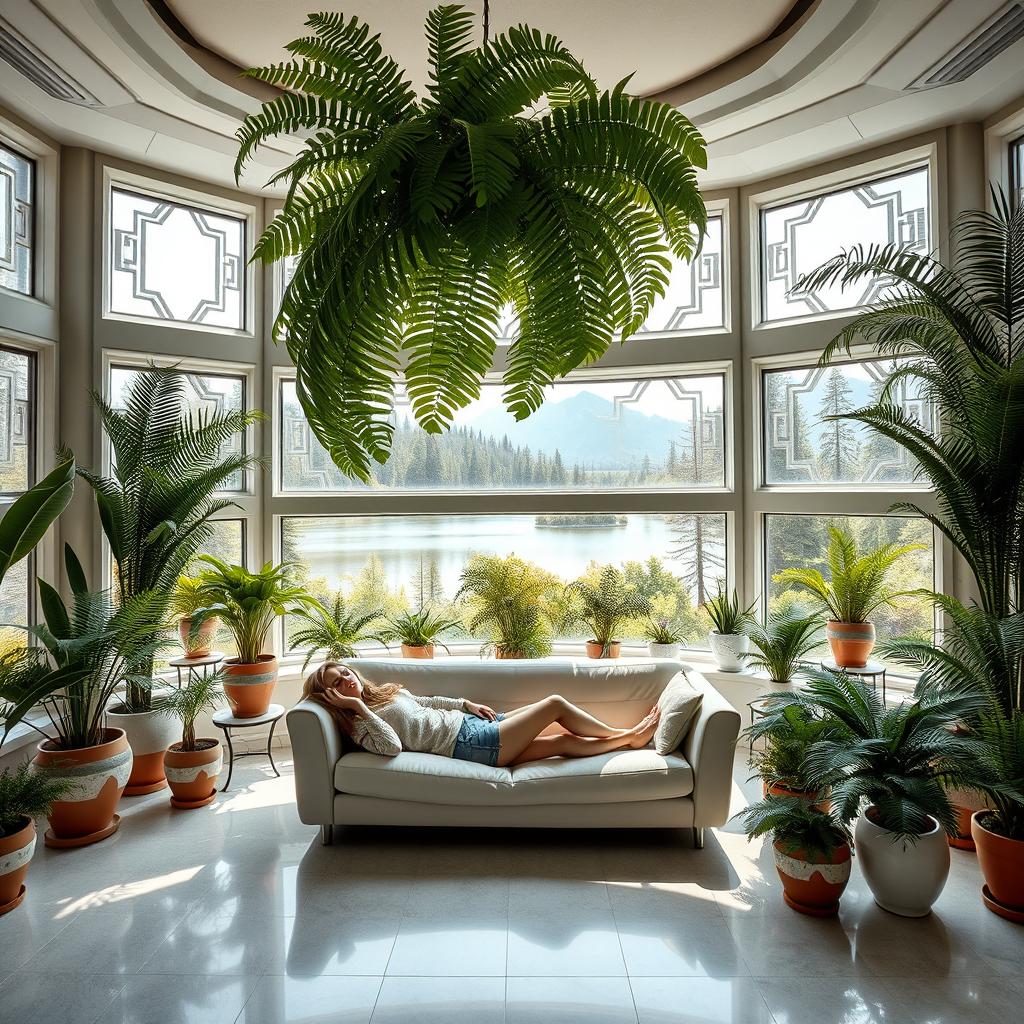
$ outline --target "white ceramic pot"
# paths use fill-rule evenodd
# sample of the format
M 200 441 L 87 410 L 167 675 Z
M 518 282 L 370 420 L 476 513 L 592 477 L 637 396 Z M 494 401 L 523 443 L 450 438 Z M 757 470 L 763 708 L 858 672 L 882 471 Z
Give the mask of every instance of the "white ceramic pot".
M 709 634 L 709 642 L 719 670 L 730 672 L 738 672 L 743 669 L 745 658 L 749 650 L 749 636 L 745 634 L 722 634 L 712 630 Z
M 678 659 L 681 647 L 681 643 L 659 643 L 649 642 L 649 656 L 653 658 Z
M 945 832 L 933 818 L 933 831 L 915 838 L 893 841 L 893 833 L 873 823 L 865 812 L 856 821 L 854 833 L 856 853 L 861 869 L 877 904 L 884 909 L 900 916 L 919 917 L 927 915 L 943 890 L 950 868 L 950 852 Z
M 125 789 L 125 795 L 131 796 L 147 794 L 164 788 L 166 784 L 163 762 L 165 749 L 180 736 L 180 724 L 173 716 L 152 711 L 130 713 L 108 710 L 107 717 L 109 724 L 124 730 L 132 751 L 133 759 L 131 776 Z

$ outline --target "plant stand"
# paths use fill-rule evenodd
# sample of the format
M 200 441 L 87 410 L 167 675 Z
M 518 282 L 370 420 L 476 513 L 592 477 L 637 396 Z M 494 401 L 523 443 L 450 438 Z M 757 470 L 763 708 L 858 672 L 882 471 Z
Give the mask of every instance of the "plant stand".
M 272 704 L 263 715 L 249 718 L 239 718 L 234 716 L 228 708 L 221 709 L 214 714 L 212 719 L 215 726 L 224 732 L 229 757 L 228 764 L 228 777 L 220 792 L 226 792 L 230 785 L 235 759 L 249 756 L 258 756 L 265 753 L 276 776 L 281 777 L 272 756 L 272 741 L 277 722 L 283 717 L 285 710 L 283 706 L 278 704 Z M 231 730 L 247 728 L 263 725 L 270 723 L 270 731 L 265 751 L 248 751 L 236 755 L 233 747 Z
M 186 656 L 176 658 L 169 661 L 169 666 L 176 669 L 178 689 L 180 689 L 184 683 L 207 677 L 211 673 L 215 673 L 220 662 L 224 660 L 224 653 L 219 651 L 211 651 L 207 656 L 190 658 Z M 183 669 L 186 673 L 183 679 Z
M 832 659 L 823 659 L 820 664 L 822 669 L 831 672 L 840 674 L 844 673 L 857 678 L 866 683 L 870 684 L 877 691 L 879 679 L 881 682 L 881 692 L 883 704 L 886 700 L 886 667 L 880 663 L 869 661 L 862 667 L 841 667 Z

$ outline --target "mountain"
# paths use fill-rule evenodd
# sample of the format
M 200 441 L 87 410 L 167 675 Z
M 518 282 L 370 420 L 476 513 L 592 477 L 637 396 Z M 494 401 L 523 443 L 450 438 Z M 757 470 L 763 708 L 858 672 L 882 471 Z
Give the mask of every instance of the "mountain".
M 466 422 L 470 428 L 499 439 L 506 433 L 514 446 L 527 446 L 533 451 L 552 455 L 558 448 L 565 463 L 593 464 L 606 469 L 634 469 L 647 454 L 657 464 L 668 456 L 670 443 L 679 439 L 688 426 L 660 416 L 649 416 L 632 406 L 621 406 L 616 416 L 614 402 L 585 391 L 558 402 L 548 401 L 524 421 L 518 423 L 504 409 L 492 409 Z

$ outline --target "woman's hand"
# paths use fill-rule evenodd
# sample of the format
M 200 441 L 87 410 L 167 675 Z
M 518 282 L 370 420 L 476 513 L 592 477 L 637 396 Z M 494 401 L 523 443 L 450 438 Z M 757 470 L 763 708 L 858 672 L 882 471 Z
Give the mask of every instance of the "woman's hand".
M 497 716 L 495 711 L 486 705 L 478 704 L 467 699 L 464 700 L 466 712 L 480 718 L 495 722 Z
M 334 707 L 340 710 L 349 711 L 358 714 L 365 714 L 367 710 L 365 705 L 360 697 L 346 695 L 335 689 L 323 690 L 323 697 L 325 701 Z

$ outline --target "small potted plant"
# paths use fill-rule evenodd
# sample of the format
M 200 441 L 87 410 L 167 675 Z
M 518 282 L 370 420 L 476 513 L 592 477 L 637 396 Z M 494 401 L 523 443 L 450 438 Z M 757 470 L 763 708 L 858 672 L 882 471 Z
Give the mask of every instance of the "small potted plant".
M 303 674 L 313 659 L 322 651 L 327 661 L 338 661 L 359 656 L 355 645 L 364 640 L 382 641 L 379 634 L 370 631 L 369 627 L 383 617 L 383 610 L 377 610 L 363 614 L 354 613 L 347 608 L 343 593 L 336 592 L 330 608 L 318 607 L 300 610 L 297 615 L 303 624 L 292 633 L 290 651 L 306 650 L 306 655 L 302 668 Z
M 751 744 L 763 740 L 763 747 L 752 754 L 751 762 L 755 775 L 762 780 L 764 795 L 789 796 L 797 797 L 827 809 L 828 803 L 821 790 L 809 780 L 805 766 L 807 757 L 814 744 L 829 738 L 836 728 L 833 720 L 799 705 L 785 704 L 779 707 L 769 706 L 766 714 L 755 719 L 745 733 Z
M 821 619 L 815 615 L 801 617 L 790 612 L 770 616 L 766 627 L 755 621 L 750 622 L 748 633 L 754 651 L 748 654 L 746 661 L 748 667 L 766 670 L 772 683 L 783 685 L 791 682 L 803 659 L 821 643 L 820 633 Z
M 769 835 L 772 841 L 775 865 L 783 886 L 784 902 L 799 913 L 820 917 L 836 916 L 840 899 L 849 881 L 851 870 L 851 840 L 847 822 L 797 797 L 769 796 L 762 801 L 749 806 L 740 814 L 746 834 L 751 838 Z
M 216 782 L 224 764 L 221 743 L 216 737 L 196 737 L 196 721 L 203 712 L 214 710 L 222 701 L 221 685 L 223 678 L 222 673 L 210 674 L 190 673 L 190 680 L 179 688 L 169 690 L 154 700 L 154 707 L 160 712 L 178 719 L 181 724 L 181 740 L 169 746 L 164 754 L 164 770 L 172 795 L 170 801 L 175 808 L 190 809 L 202 807 L 212 802 L 216 795 Z
M 592 635 L 586 644 L 587 656 L 595 659 L 619 657 L 621 646 L 620 635 L 630 622 L 649 615 L 651 610 L 649 600 L 639 592 L 635 586 L 627 582 L 622 571 L 610 564 L 601 568 L 596 581 L 584 577 L 567 585 L 566 594 L 570 601 L 569 621 L 586 625 Z
M 206 604 L 200 592 L 200 581 L 198 577 L 183 575 L 178 578 L 171 600 L 171 613 L 178 621 L 178 631 L 183 650 L 187 658 L 205 658 L 210 654 L 214 640 L 220 625 L 219 617 L 213 616 L 194 623 L 193 614 Z
M 227 564 L 209 554 L 199 558 L 211 567 L 200 572 L 198 591 L 205 605 L 192 611 L 194 623 L 218 616 L 234 638 L 238 654 L 224 662 L 224 691 L 234 716 L 241 718 L 259 717 L 268 710 L 277 680 L 278 664 L 276 656 L 265 650 L 272 625 L 280 617 L 316 607 L 318 603 L 293 581 L 294 565 L 266 563 L 258 572 L 251 572 L 241 566 Z
M 414 612 L 410 611 L 400 613 L 390 618 L 380 636 L 381 642 L 388 643 L 396 640 L 400 641 L 403 658 L 411 659 L 433 659 L 436 646 L 441 646 L 450 655 L 449 649 L 439 639 L 442 634 L 461 628 L 459 621 L 435 612 L 427 606 Z
M 830 525 L 827 559 L 830 576 L 827 580 L 819 570 L 811 568 L 788 568 L 774 575 L 773 580 L 778 583 L 794 585 L 810 593 L 828 614 L 826 633 L 836 666 L 843 668 L 864 668 L 875 642 L 875 629 L 868 616 L 880 606 L 894 606 L 896 599 L 908 593 L 889 589 L 885 582 L 894 564 L 907 553 L 925 548 L 920 544 L 887 544 L 859 555 L 851 533 Z
M 681 645 L 684 638 L 680 626 L 673 620 L 666 618 L 649 619 L 644 628 L 644 637 L 648 641 L 649 657 L 656 658 L 678 659 L 680 653 Z
M 709 634 L 709 643 L 718 667 L 721 671 L 738 672 L 743 669 L 746 656 L 749 650 L 749 638 L 746 629 L 752 618 L 753 604 L 742 609 L 737 592 L 727 593 L 723 585 L 719 583 L 716 595 L 708 599 L 703 606 L 711 621 L 713 627 Z

